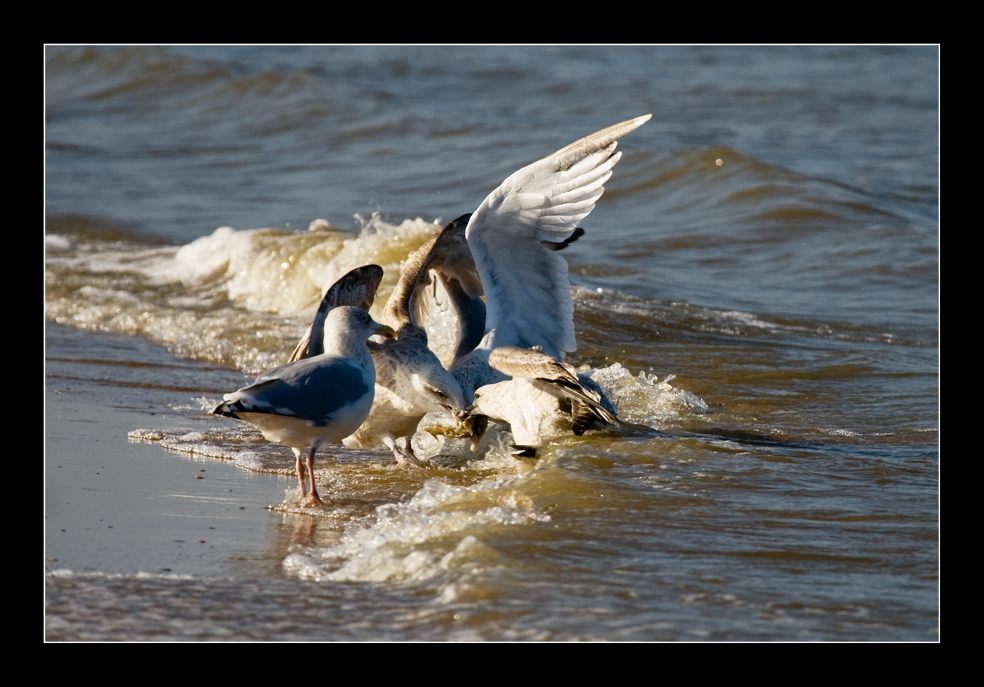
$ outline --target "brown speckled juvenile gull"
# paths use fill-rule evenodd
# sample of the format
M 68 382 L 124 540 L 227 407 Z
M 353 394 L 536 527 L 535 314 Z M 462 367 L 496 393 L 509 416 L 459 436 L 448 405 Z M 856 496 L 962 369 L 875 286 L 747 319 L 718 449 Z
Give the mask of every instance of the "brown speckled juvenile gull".
M 539 351 L 512 347 L 498 347 L 489 354 L 489 362 L 492 367 L 511 378 L 506 381 L 485 385 L 475 391 L 474 400 L 465 413 L 466 424 L 473 428 L 473 446 L 484 431 L 483 416 L 509 424 L 519 455 L 535 456 L 535 449 L 543 440 L 542 432 L 561 416 L 569 416 L 573 433 L 578 436 L 597 423 L 602 425 L 617 424 L 618 420 L 599 392 L 587 386 L 588 381 L 579 379 L 573 367 Z
M 380 266 L 372 264 L 353 269 L 333 284 L 324 295 L 311 325 L 305 333 L 289 358 L 288 363 L 324 353 L 323 339 L 325 320 L 330 310 L 339 306 L 352 306 L 368 311 L 374 302 L 377 289 L 384 273 Z
M 381 445 L 389 447 L 400 465 L 419 465 L 411 445 L 411 439 L 421 419 L 429 412 L 447 412 L 453 415 L 462 411 L 465 405 L 460 385 L 429 348 L 427 333 L 416 321 L 414 302 L 428 276 L 429 267 L 441 252 L 433 248 L 444 234 L 440 233 L 409 256 L 403 265 L 399 282 L 387 301 L 379 320 L 396 330 L 398 339 L 369 344 L 376 371 L 376 396 L 369 415 L 359 428 L 343 442 L 346 446 L 365 448 Z

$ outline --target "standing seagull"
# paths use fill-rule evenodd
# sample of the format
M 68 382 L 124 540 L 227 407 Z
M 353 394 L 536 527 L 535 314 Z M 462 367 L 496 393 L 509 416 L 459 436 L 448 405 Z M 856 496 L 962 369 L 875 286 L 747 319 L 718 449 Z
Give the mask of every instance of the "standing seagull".
M 302 499 L 306 505 L 320 504 L 314 477 L 314 458 L 316 450 L 325 442 L 338 442 L 356 430 L 369 413 L 374 397 L 375 369 L 365 340 L 374 334 L 391 337 L 396 335 L 391 328 L 374 321 L 365 310 L 348 305 L 329 309 L 323 319 L 322 353 L 282 365 L 259 376 L 254 383 L 235 392 L 224 395 L 224 401 L 212 413 L 247 421 L 257 427 L 268 441 L 280 443 L 290 447 L 296 458 L 296 467 Z M 308 449 L 306 463 L 311 491 L 306 490 L 301 449 Z

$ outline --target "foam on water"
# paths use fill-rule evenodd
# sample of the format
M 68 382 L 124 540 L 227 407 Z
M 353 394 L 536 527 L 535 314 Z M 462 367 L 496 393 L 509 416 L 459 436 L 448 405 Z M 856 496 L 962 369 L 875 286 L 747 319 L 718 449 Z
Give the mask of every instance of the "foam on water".
M 308 231 L 273 229 L 236 230 L 225 226 L 182 247 L 146 247 L 123 241 L 105 241 L 101 237 L 49 234 L 46 238 L 46 317 L 70 326 L 140 336 L 165 345 L 183 357 L 233 365 L 251 375 L 285 362 L 316 308 L 324 291 L 342 275 L 358 266 L 373 263 L 383 266 L 384 276 L 373 310 L 378 313 L 398 280 L 401 260 L 431 237 L 438 227 L 419 218 L 392 224 L 375 215 L 363 220 L 360 235 L 338 231 L 322 220 L 314 221 Z
M 408 502 L 378 507 L 374 524 L 354 527 L 344 533 L 339 543 L 333 547 L 310 549 L 298 546 L 284 561 L 285 570 L 300 577 L 318 580 L 401 581 L 426 581 L 450 575 L 454 577 L 496 560 L 498 554 L 479 540 L 480 533 L 493 525 L 507 526 L 549 521 L 549 516 L 538 512 L 529 496 L 514 488 L 510 479 L 481 482 L 471 487 L 453 486 L 432 478 Z
M 601 387 L 604 393 L 615 406 L 619 417 L 622 421 L 644 424 L 657 424 L 675 419 L 685 414 L 701 414 L 710 412 L 709 407 L 701 398 L 687 391 L 673 387 L 670 383 L 676 375 L 668 375 L 660 382 L 655 374 L 648 375 L 642 370 L 635 376 L 618 362 L 609 366 L 592 370 L 586 368 L 578 371 L 588 376 Z
M 173 266 L 165 268 L 164 273 L 188 285 L 202 284 L 217 279 L 224 280 L 230 299 L 245 305 L 248 309 L 290 315 L 296 315 L 316 306 L 324 292 L 339 278 L 351 269 L 370 263 L 381 264 L 385 273 L 380 298 L 393 288 L 398 278 L 400 261 L 435 233 L 435 225 L 418 218 L 393 225 L 375 215 L 363 221 L 359 237 L 337 230 L 324 220 L 315 220 L 306 232 L 266 229 L 237 231 L 226 226 L 181 248 L 175 257 Z

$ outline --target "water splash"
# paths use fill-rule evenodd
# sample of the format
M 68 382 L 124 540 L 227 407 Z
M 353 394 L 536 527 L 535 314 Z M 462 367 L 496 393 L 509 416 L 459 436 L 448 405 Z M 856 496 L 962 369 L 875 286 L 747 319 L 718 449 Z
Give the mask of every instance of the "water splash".
M 346 531 L 337 545 L 325 548 L 296 547 L 284 561 L 284 569 L 289 573 L 306 579 L 343 581 L 430 581 L 434 579 L 459 576 L 496 559 L 497 554 L 478 539 L 492 525 L 510 526 L 549 521 L 549 517 L 537 511 L 531 498 L 516 488 L 511 478 L 482 482 L 470 487 L 452 486 L 435 479 L 429 480 L 408 502 L 387 504 L 377 509 L 375 522 L 368 526 L 358 525 Z

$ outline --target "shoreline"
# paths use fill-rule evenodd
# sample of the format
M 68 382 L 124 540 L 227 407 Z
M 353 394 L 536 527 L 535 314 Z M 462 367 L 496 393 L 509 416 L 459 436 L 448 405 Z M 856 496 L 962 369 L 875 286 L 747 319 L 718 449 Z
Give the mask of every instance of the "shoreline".
M 201 575 L 220 574 L 279 576 L 283 556 L 273 530 L 283 525 L 284 518 L 273 517 L 268 506 L 280 502 L 296 480 L 281 475 L 246 472 L 230 461 L 169 451 L 156 443 L 129 439 L 128 432 L 143 428 L 196 430 L 201 420 L 180 410 L 190 402 L 187 388 L 199 379 L 203 389 L 227 387 L 235 372 L 176 358 L 161 346 L 122 335 L 88 332 L 47 322 L 45 328 L 45 570 L 52 571 Z

